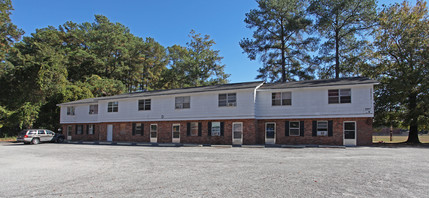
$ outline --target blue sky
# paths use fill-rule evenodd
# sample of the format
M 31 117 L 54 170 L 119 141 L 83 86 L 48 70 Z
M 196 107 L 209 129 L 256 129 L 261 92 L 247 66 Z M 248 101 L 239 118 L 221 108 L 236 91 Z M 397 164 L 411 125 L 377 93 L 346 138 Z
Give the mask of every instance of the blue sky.
M 113 22 L 118 22 L 128 27 L 134 35 L 141 37 L 151 37 L 161 44 L 166 47 L 176 44 L 185 45 L 189 40 L 188 34 L 192 28 L 198 33 L 210 35 L 216 43 L 213 49 L 220 50 L 220 55 L 224 58 L 222 63 L 226 65 L 225 72 L 231 74 L 229 82 L 243 82 L 256 80 L 257 70 L 262 64 L 258 61 L 250 61 L 239 46 L 239 41 L 243 38 L 252 36 L 252 30 L 246 28 L 244 22 L 245 14 L 251 9 L 257 8 L 257 3 L 252 0 L 130 0 L 119 1 L 105 0 L 12 0 L 14 10 L 11 17 L 14 24 L 25 31 L 27 36 L 39 28 L 50 26 L 58 27 L 68 21 L 72 21 L 78 23 L 94 21 L 94 15 L 99 14 L 105 15 Z M 379 1 L 379 5 L 403 1 L 393 0 Z M 411 5 L 415 5 L 415 0 L 413 0 Z

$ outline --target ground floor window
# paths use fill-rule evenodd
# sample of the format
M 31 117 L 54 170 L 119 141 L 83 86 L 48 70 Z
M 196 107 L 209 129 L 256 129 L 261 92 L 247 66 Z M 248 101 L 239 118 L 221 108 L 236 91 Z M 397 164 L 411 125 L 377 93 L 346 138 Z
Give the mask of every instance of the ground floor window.
M 221 123 L 219 122 L 211 122 L 211 136 L 221 136 Z
M 328 134 L 328 121 L 317 121 L 317 136 L 327 136 Z
M 173 124 L 172 130 L 172 134 L 173 138 L 180 138 L 180 124 Z
M 199 126 L 198 122 L 190 122 L 192 123 L 188 124 L 188 136 L 198 136 L 199 134 L 198 135 L 199 130 Z
M 293 121 L 289 122 L 289 135 L 292 136 L 299 136 L 300 134 L 300 122 L 296 121 Z
M 158 129 L 157 124 L 151 124 L 150 127 L 150 137 L 153 138 L 157 138 L 157 131 Z
M 76 134 L 83 134 L 83 125 L 76 125 Z
M 142 123 L 133 123 L 133 135 L 143 135 L 144 124 Z

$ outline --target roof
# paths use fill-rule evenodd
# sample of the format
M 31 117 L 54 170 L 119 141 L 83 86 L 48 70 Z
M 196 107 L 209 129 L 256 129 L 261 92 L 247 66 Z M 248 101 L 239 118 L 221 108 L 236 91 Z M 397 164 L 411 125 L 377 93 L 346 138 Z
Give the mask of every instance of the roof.
M 217 91 L 237 90 L 240 89 L 253 89 L 261 85 L 264 81 L 256 81 L 252 82 L 234 83 L 227 84 L 215 85 L 207 86 L 193 87 L 173 89 L 163 90 L 136 92 L 118 95 L 112 96 L 93 98 L 91 98 L 59 104 L 60 105 L 85 104 L 86 103 L 94 103 L 100 100 L 108 100 L 119 99 L 139 97 L 159 96 L 166 95 L 171 95 L 184 94 L 204 92 Z
M 350 78 L 328 79 L 315 80 L 297 81 L 282 83 L 273 83 L 265 84 L 260 87 L 260 89 L 281 89 L 300 88 L 316 87 L 329 86 L 353 85 L 366 84 L 378 84 L 378 81 L 373 80 L 365 77 L 350 77 Z

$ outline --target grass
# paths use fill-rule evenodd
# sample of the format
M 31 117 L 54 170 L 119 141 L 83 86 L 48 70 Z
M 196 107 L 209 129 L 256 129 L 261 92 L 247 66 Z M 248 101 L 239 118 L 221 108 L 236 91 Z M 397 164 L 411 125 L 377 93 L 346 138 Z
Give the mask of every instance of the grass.
M 15 141 L 17 137 L 15 136 L 10 137 L 0 138 L 0 142 L 3 141 Z
M 385 143 L 396 143 L 405 142 L 408 138 L 408 136 L 394 136 L 392 137 L 392 141 L 390 141 L 390 136 L 373 136 L 373 143 L 377 143 L 381 141 L 383 141 Z M 429 135 L 427 134 L 423 135 L 419 135 L 419 138 L 420 142 L 425 143 L 429 143 Z

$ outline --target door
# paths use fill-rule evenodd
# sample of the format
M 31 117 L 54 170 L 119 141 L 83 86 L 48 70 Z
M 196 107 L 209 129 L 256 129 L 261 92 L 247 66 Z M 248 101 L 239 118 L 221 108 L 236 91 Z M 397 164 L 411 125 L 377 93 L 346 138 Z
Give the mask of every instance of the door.
M 343 138 L 344 136 L 344 146 L 356 146 L 356 122 L 348 121 L 346 122 L 344 122 L 343 127 L 344 133 Z
M 275 144 L 276 134 L 276 123 L 265 123 L 265 144 Z
M 157 143 L 157 133 L 158 129 L 157 124 L 151 124 L 150 127 L 150 142 L 153 143 Z
M 40 141 L 43 142 L 49 141 L 47 139 L 47 136 L 44 130 L 38 130 L 37 136 L 38 136 Z
M 67 128 L 67 140 L 72 140 L 72 125 L 68 125 Z
M 107 141 L 112 141 L 113 131 L 113 125 L 107 125 Z
M 180 143 L 180 124 L 173 124 L 172 129 L 172 143 Z
M 241 145 L 243 141 L 243 126 L 242 122 L 234 122 L 232 125 L 232 144 L 237 145 Z
M 47 139 L 46 141 L 52 141 L 54 137 L 55 133 L 49 130 L 45 130 Z

